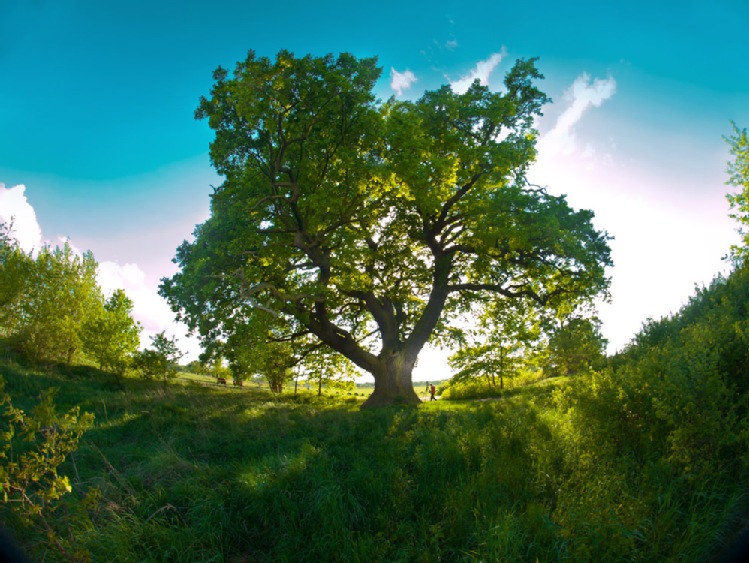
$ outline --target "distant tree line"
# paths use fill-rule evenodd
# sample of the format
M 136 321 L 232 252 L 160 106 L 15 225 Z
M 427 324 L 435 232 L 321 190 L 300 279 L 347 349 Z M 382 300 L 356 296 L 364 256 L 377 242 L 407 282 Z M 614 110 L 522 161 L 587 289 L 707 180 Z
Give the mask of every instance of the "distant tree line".
M 141 326 L 133 317 L 133 302 L 121 288 L 108 296 L 104 295 L 96 279 L 98 264 L 90 250 L 79 255 L 67 242 L 60 247 L 44 246 L 35 253 L 24 251 L 12 235 L 12 226 L 0 222 L 0 335 L 33 363 L 60 363 L 71 365 L 75 362 L 93 362 L 102 370 L 113 374 L 121 379 L 129 369 L 136 369 L 145 377 L 167 378 L 176 374 L 176 366 L 181 355 L 174 339 L 168 339 L 163 332 L 152 337 L 152 349 L 139 351 Z

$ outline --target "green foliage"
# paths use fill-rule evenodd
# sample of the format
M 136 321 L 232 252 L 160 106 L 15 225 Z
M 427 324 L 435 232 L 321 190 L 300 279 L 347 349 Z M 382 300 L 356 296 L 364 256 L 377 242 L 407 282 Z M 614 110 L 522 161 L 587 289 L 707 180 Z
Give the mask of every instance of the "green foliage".
M 263 347 L 254 355 L 256 371 L 265 378 L 272 392 L 281 394 L 284 384 L 292 379 L 292 368 L 296 363 L 296 358 L 294 357 L 292 345 L 287 342 L 272 342 Z
M 133 357 L 140 344 L 140 325 L 132 319 L 133 303 L 121 289 L 115 291 L 96 314 L 90 314 L 83 325 L 83 340 L 86 351 L 98 361 L 101 369 L 108 370 L 122 378 L 130 365 Z
M 321 397 L 323 387 L 333 390 L 351 390 L 355 388 L 354 380 L 357 374 L 355 368 L 347 358 L 320 346 L 315 346 L 310 349 L 309 353 L 304 359 L 305 378 L 317 386 L 317 394 Z
M 578 378 L 555 394 L 555 407 L 564 414 L 559 432 L 567 456 L 579 460 L 579 473 L 567 477 L 578 484 L 570 491 L 570 499 L 587 507 L 583 495 L 589 490 L 610 507 L 616 507 L 612 527 L 633 523 L 631 548 L 644 560 L 664 560 L 669 552 L 689 553 L 692 560 L 708 560 L 711 555 L 710 546 L 720 545 L 745 508 L 749 470 L 749 356 L 745 330 L 749 313 L 749 268 L 739 267 L 726 278 L 717 277 L 708 288 L 700 288 L 678 314 L 656 321 L 649 321 L 625 351 L 613 358 L 608 369 Z M 635 483 L 639 490 L 638 505 L 624 502 L 622 498 Z M 592 543 L 588 549 L 591 554 L 598 548 Z
M 17 303 L 19 321 L 17 330 L 22 346 L 32 360 L 63 361 L 70 365 L 83 348 L 82 335 L 84 322 L 92 314 L 96 315 L 101 305 L 102 299 L 96 280 L 96 262 L 91 253 L 77 255 L 67 242 L 62 248 L 43 247 L 34 260 L 24 286 L 22 299 Z
M 106 302 L 96 281 L 97 262 L 89 251 L 79 256 L 66 242 L 62 248 L 45 246 L 34 256 L 24 253 L 16 242 L 4 230 L 0 233 L 0 336 L 11 336 L 32 361 L 71 363 L 88 355 L 96 359 L 102 368 L 122 376 L 127 368 L 131 354 L 137 349 L 139 328 L 132 318 L 132 303 L 122 290 L 117 290 Z
M 456 371 L 444 395 L 447 398 L 473 398 L 498 396 L 507 378 L 511 381 L 536 373 L 547 376 L 571 375 L 588 369 L 595 364 L 598 368 L 605 363 L 604 349 L 605 341 L 600 333 L 600 320 L 581 316 L 585 303 L 581 302 L 571 315 L 566 309 L 571 303 L 567 301 L 556 311 L 550 311 L 528 302 L 504 301 L 487 308 L 470 330 L 465 330 L 457 341 L 459 348 L 449 359 L 451 367 Z
M 7 336 L 17 333 L 23 322 L 24 318 L 21 306 L 25 292 L 27 282 L 30 278 L 34 263 L 30 255 L 24 253 L 16 241 L 10 237 L 10 232 L 6 232 L 5 228 L 1 224 L 0 226 L 0 249 L 0 335 Z
M 262 322 L 247 323 L 237 327 L 221 348 L 229 360 L 229 367 L 236 380 L 243 380 L 253 375 L 260 375 L 266 380 L 272 392 L 281 393 L 285 384 L 292 379 L 292 371 L 300 362 L 307 351 L 302 342 L 297 346 L 281 336 L 278 329 L 279 325 L 276 318 L 264 311 L 255 311 L 255 315 L 263 318 Z
M 649 322 L 625 352 L 613 360 L 614 374 L 618 379 L 625 379 L 632 390 L 629 394 L 640 395 L 639 388 L 647 390 L 647 396 L 642 398 L 641 416 L 647 416 L 662 435 L 668 436 L 670 458 L 688 474 L 704 475 L 719 465 L 727 469 L 746 468 L 749 459 L 744 453 L 748 445 L 747 407 L 749 396 L 749 350 L 746 332 L 749 297 L 749 269 L 740 266 L 727 278 L 717 277 L 708 288 L 698 289 L 687 305 L 675 316 Z
M 453 379 L 448 382 L 444 386 L 438 393 L 443 400 L 464 400 L 487 399 L 498 398 L 502 396 L 502 392 L 499 387 L 490 385 L 480 379 L 474 378 L 465 378 L 463 379 Z
M 211 368 L 201 361 L 199 360 L 192 360 L 185 366 L 182 371 L 184 371 L 195 374 L 200 375 L 205 375 L 210 373 Z
M 540 309 L 527 302 L 519 301 L 498 301 L 488 308 L 479 316 L 477 325 L 464 335 L 459 350 L 449 358 L 450 367 L 456 370 L 452 383 L 464 383 L 464 385 L 453 385 L 451 397 L 455 397 L 459 387 L 465 392 L 473 394 L 482 386 L 481 379 L 486 387 L 503 389 L 505 379 L 511 379 L 517 376 L 540 335 L 542 317 Z
M 231 369 L 223 364 L 223 358 L 216 358 L 211 366 L 207 369 L 207 373 L 216 378 L 217 380 L 221 378 L 225 380 L 229 377 L 232 373 Z
M 40 401 L 29 414 L 12 405 L 10 397 L 4 390 L 5 382 L 0 376 L 0 405 L 3 409 L 0 446 L 0 485 L 3 495 L 2 522 L 13 521 L 13 514 L 25 525 L 39 531 L 42 537 L 41 541 L 59 553 L 65 560 L 76 561 L 87 560 L 87 552 L 67 533 L 70 526 L 75 524 L 68 512 L 59 515 L 58 511 L 63 504 L 61 498 L 72 490 L 68 477 L 60 474 L 58 469 L 77 448 L 80 438 L 93 424 L 94 416 L 90 413 L 81 414 L 78 406 L 63 415 L 58 414 L 53 400 L 55 390 L 47 389 L 42 395 Z M 96 491 L 89 496 L 89 502 L 94 502 Z
M 729 193 L 727 197 L 732 211 L 731 217 L 737 220 L 741 225 L 740 232 L 743 239 L 743 246 L 733 246 L 732 251 L 735 260 L 745 260 L 749 244 L 749 232 L 742 229 L 749 224 L 749 135 L 746 129 L 740 129 L 733 123 L 733 134 L 726 138 L 733 160 L 728 166 L 729 179 L 727 183 L 740 191 L 733 193 Z
M 293 560 L 376 561 L 628 561 L 709 560 L 729 540 L 746 507 L 746 474 L 724 466 L 705 478 L 680 473 L 678 463 L 669 459 L 668 439 L 641 419 L 636 399 L 622 395 L 621 383 L 604 373 L 562 378 L 506 390 L 499 401 L 429 402 L 417 408 L 386 408 L 355 413 L 359 401 L 316 397 L 314 393 L 272 395 L 268 390 L 170 384 L 169 394 L 153 381 L 128 379 L 124 391 L 95 378 L 67 379 L 56 400 L 65 404 L 80 404 L 96 413 L 98 423 L 75 454 L 75 468 L 82 482 L 101 491 L 101 502 L 87 505 L 88 525 L 76 524 L 70 531 L 79 547 L 90 552 L 92 560 L 145 561 L 289 561 Z M 0 363 L 16 396 L 24 388 L 30 395 L 55 383 L 55 376 L 22 372 Z M 17 534 L 25 547 L 32 548 L 24 534 Z
M 175 337 L 167 338 L 164 331 L 163 331 L 151 337 L 152 347 L 136 353 L 133 360 L 133 365 L 146 378 L 161 378 L 165 386 L 168 379 L 176 377 L 178 373 L 179 359 L 183 356 L 177 345 Z
M 573 316 L 565 320 L 561 321 L 557 327 L 551 331 L 546 348 L 542 365 L 548 376 L 570 375 L 581 372 L 602 364 L 605 358 L 604 354 L 606 342 L 600 332 L 601 322 L 596 318 L 590 318 L 578 316 Z
M 3 221 L 0 221 L 0 249 L 4 249 L 10 247 L 16 243 L 15 239 L 12 235 L 12 223 L 7 223 Z
M 535 157 L 534 119 L 548 99 L 533 83 L 542 77 L 531 60 L 519 60 L 506 75 L 504 93 L 495 93 L 476 82 L 462 95 L 447 86 L 428 92 L 419 100 L 377 102 L 372 90 L 381 72 L 374 59 L 357 59 L 350 55 L 298 58 L 284 50 L 273 61 L 250 52 L 232 74 L 218 68 L 210 97 L 202 99 L 195 116 L 207 120 L 216 135 L 211 145 L 211 162 L 227 180 L 212 194 L 210 219 L 195 229 L 195 242 L 184 242 L 176 251 L 180 272 L 162 282 L 161 291 L 181 320 L 198 331 L 208 348 L 224 343 L 244 326 L 273 324 L 270 340 L 314 339 L 374 375 L 376 383 L 370 404 L 419 401 L 412 389 L 411 373 L 423 345 L 450 334 L 461 314 L 495 301 L 529 300 L 555 309 L 605 292 L 608 285 L 604 270 L 610 263 L 607 235 L 593 228 L 591 211 L 573 211 L 564 199 L 527 184 L 524 173 Z

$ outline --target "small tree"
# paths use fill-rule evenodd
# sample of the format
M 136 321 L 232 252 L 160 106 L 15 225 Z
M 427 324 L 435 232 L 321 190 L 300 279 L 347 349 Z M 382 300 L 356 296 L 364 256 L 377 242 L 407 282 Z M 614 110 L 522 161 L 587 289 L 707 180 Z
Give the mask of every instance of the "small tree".
M 83 325 L 83 337 L 85 350 L 98 361 L 101 369 L 110 371 L 119 378 L 123 377 L 140 343 L 140 337 L 141 325 L 132 319 L 133 304 L 122 289 L 117 289 L 105 303 L 97 315 L 91 315 Z
M 41 249 L 35 259 L 23 260 L 16 249 L 10 262 L 18 265 L 3 277 L 15 275 L 21 267 L 26 274 L 20 295 L 15 293 L 12 287 L 9 292 L 11 298 L 6 309 L 10 311 L 11 326 L 19 338 L 23 348 L 32 360 L 63 361 L 70 365 L 83 346 L 83 324 L 92 316 L 96 316 L 102 305 L 103 299 L 96 281 L 97 262 L 89 251 L 80 256 L 66 243 L 61 247 L 45 247 Z
M 209 373 L 209 368 L 204 363 L 199 360 L 192 360 L 184 368 L 187 372 L 199 375 L 204 375 Z
M 548 341 L 547 356 L 544 362 L 544 369 L 549 376 L 570 375 L 580 372 L 589 368 L 598 360 L 603 358 L 606 345 L 606 341 L 600 333 L 600 319 L 575 316 L 563 321 L 550 335 Z
M 466 333 L 471 343 L 466 343 L 454 354 L 448 360 L 452 368 L 458 370 L 452 380 L 463 381 L 484 378 L 490 387 L 496 387 L 498 379 L 500 389 L 504 388 L 504 379 L 515 377 L 523 363 L 524 357 L 538 339 L 542 320 L 538 309 L 529 303 L 516 301 L 497 302 L 481 315 L 476 326 Z
M 168 339 L 165 335 L 165 330 L 151 337 L 152 343 L 152 348 L 144 350 L 135 355 L 135 367 L 140 370 L 143 376 L 147 378 L 162 378 L 165 387 L 169 378 L 177 377 L 179 360 L 183 355 L 177 345 L 175 337 Z
M 285 383 L 292 378 L 292 371 L 310 352 L 310 340 L 305 338 L 297 339 L 285 336 L 284 332 L 290 329 L 285 321 L 268 311 L 255 308 L 247 317 L 242 317 L 232 322 L 232 330 L 225 342 L 219 343 L 213 342 L 205 353 L 214 357 L 223 354 L 228 359 L 230 368 L 236 379 L 244 379 L 251 374 L 260 374 L 267 382 L 272 392 L 281 393 Z
M 228 367 L 235 384 L 240 384 L 251 376 L 253 372 L 251 368 L 248 364 L 247 359 L 244 354 L 239 353 L 234 355 L 228 359 Z
M 282 392 L 284 384 L 292 379 L 292 370 L 298 363 L 298 359 L 294 354 L 293 346 L 287 342 L 269 342 L 265 345 L 257 348 L 252 355 L 254 370 L 265 378 L 272 392 L 279 394 Z
M 12 236 L 11 226 L 5 223 L 0 223 L 0 336 L 7 336 L 18 333 L 19 329 L 23 322 L 24 316 L 22 306 L 24 296 L 27 292 L 27 283 L 31 276 L 34 260 L 22 250 L 17 242 Z
M 16 241 L 12 235 L 12 223 L 7 223 L 3 221 L 0 221 L 0 249 L 11 245 Z
M 317 394 L 321 397 L 323 386 L 333 389 L 347 390 L 353 388 L 356 373 L 354 365 L 345 357 L 324 347 L 315 346 L 304 360 L 304 368 L 309 382 L 317 382 Z

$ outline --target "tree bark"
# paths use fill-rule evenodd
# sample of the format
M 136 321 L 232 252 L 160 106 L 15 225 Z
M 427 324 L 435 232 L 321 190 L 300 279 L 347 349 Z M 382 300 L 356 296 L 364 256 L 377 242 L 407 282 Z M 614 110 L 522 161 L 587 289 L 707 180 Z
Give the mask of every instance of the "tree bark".
M 372 371 L 375 381 L 375 389 L 368 399 L 362 405 L 362 409 L 380 406 L 395 405 L 415 405 L 421 402 L 413 388 L 412 373 L 415 363 L 416 357 L 403 351 L 395 350 L 385 350 L 379 355 L 376 369 Z
M 398 306 L 386 298 L 379 299 L 371 292 L 356 292 L 352 294 L 364 303 L 380 329 L 383 346 L 379 355 L 375 356 L 361 347 L 347 332 L 338 328 L 330 321 L 325 301 L 316 302 L 307 328 L 323 342 L 363 369 L 371 373 L 375 380 L 375 389 L 368 399 L 362 404 L 362 408 L 391 405 L 414 405 L 422 403 L 413 388 L 412 373 L 419 353 L 428 341 L 443 311 L 449 292 L 447 285 L 452 264 L 450 255 L 444 254 L 435 258 L 435 269 L 432 289 L 422 315 L 405 341 L 401 340 Z

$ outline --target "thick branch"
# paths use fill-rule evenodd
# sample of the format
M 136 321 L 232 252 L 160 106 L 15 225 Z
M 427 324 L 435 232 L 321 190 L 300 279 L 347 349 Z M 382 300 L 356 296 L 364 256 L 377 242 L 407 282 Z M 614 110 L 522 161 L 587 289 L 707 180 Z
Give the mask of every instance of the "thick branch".
M 353 291 L 345 293 L 346 294 L 362 301 L 375 320 L 380 330 L 383 340 L 383 347 L 396 347 L 399 343 L 399 325 L 396 316 L 396 312 L 390 300 L 386 297 L 381 300 L 376 297 L 373 292 Z
M 516 298 L 527 297 L 534 300 L 541 305 L 545 305 L 553 298 L 567 292 L 567 288 L 559 287 L 544 295 L 540 295 L 536 292 L 530 289 L 519 289 L 519 287 L 505 286 L 498 284 L 489 284 L 465 283 L 447 286 L 450 293 L 462 291 L 471 291 L 475 292 L 482 291 L 486 291 L 499 294 L 509 298 Z
M 339 327 L 330 321 L 324 302 L 317 302 L 313 313 L 307 325 L 310 331 L 326 344 L 346 357 L 361 368 L 371 373 L 375 371 L 377 364 L 377 358 L 359 345 L 349 332 Z
M 406 341 L 406 345 L 410 353 L 416 356 L 428 340 L 439 320 L 449 295 L 448 281 L 452 266 L 452 256 L 444 254 L 435 259 L 434 273 L 431 291 L 425 308 L 415 325 L 411 334 Z

